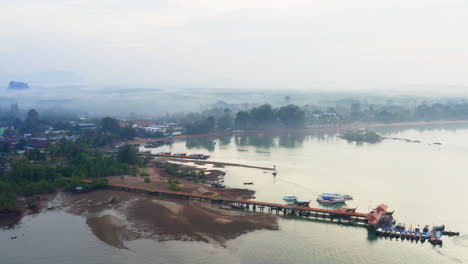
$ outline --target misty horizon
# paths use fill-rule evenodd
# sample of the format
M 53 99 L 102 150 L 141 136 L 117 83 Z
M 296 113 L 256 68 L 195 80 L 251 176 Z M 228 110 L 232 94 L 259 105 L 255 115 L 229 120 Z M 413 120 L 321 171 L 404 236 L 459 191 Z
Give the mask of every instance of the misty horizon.
M 238 1 L 234 3 L 221 1 L 140 1 L 133 3 L 122 1 L 45 1 L 19 0 L 0 3 L 6 12 L 0 18 L 0 22 L 9 26 L 0 28 L 0 60 L 7 63 L 0 65 L 0 76 L 29 76 L 52 69 L 73 74 L 77 77 L 73 83 L 83 83 L 89 85 L 170 85 L 191 87 L 253 89 L 315 89 L 320 86 L 333 90 L 362 89 L 385 90 L 419 86 L 452 87 L 462 90 L 467 88 L 468 78 L 464 71 L 468 66 L 468 56 L 465 12 L 468 7 L 467 2 L 454 0 L 446 1 L 363 1 L 344 2 L 338 1 Z

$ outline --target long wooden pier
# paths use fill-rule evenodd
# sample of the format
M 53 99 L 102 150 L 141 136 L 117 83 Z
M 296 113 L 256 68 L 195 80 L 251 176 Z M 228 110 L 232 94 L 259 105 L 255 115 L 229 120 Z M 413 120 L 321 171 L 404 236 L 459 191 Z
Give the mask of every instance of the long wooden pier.
M 285 215 L 291 215 L 309 218 L 325 219 L 334 221 L 367 225 L 368 221 L 367 218 L 369 214 L 365 213 L 351 212 L 338 209 L 331 209 L 315 208 L 293 205 L 289 205 L 251 200 L 246 200 L 220 196 L 190 193 L 152 188 L 110 183 L 108 185 L 110 188 L 127 191 L 140 192 L 155 195 L 162 195 L 187 199 L 193 199 L 207 201 L 215 203 L 231 205 L 235 204 L 244 206 L 245 210 L 250 210 L 263 212 L 267 209 L 267 212 Z M 86 183 L 91 183 L 91 180 L 82 180 Z

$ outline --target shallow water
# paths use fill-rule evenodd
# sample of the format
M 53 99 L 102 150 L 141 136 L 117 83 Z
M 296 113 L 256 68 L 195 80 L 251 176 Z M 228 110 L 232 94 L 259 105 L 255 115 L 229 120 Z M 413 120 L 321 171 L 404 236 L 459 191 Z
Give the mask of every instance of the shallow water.
M 314 200 L 320 192 L 342 192 L 351 194 L 356 198 L 346 204 L 350 207 L 358 207 L 358 211 L 365 212 L 380 203 L 386 203 L 395 213 L 395 218 L 406 225 L 445 224 L 449 229 L 462 232 L 460 237 L 444 238 L 444 246 L 440 248 L 425 244 L 377 238 L 365 228 L 344 226 L 331 223 L 279 217 L 280 231 L 255 231 L 228 242 L 226 247 L 197 242 L 136 240 L 125 243 L 129 250 L 120 250 L 111 247 L 94 237 L 82 218 L 59 212 L 48 212 L 41 215 L 25 218 L 18 229 L 0 232 L 0 254 L 4 263 L 220 263 L 337 263 L 468 263 L 468 212 L 464 203 L 468 180 L 466 174 L 468 170 L 468 126 L 435 126 L 419 128 L 392 128 L 378 130 L 386 136 L 420 140 L 421 144 L 395 140 L 386 140 L 377 144 L 353 144 L 326 133 L 310 135 L 252 136 L 227 137 L 215 140 L 216 144 L 211 143 L 213 139 L 193 139 L 182 141 L 154 150 L 154 152 L 165 151 L 195 153 L 210 153 L 212 160 L 270 167 L 277 166 L 278 174 L 275 178 L 270 171 L 237 167 L 226 167 L 225 185 L 244 188 L 243 181 L 254 181 L 254 185 L 247 188 L 256 190 L 256 200 L 282 202 L 281 197 L 291 192 L 303 200 L 312 200 L 311 206 L 319 206 Z M 16 234 L 18 239 L 10 240 Z

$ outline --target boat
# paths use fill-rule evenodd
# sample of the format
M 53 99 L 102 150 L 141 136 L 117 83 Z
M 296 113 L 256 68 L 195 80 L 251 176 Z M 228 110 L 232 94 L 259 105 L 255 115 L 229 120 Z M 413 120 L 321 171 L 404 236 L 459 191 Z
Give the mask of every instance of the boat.
M 390 230 L 385 230 L 385 234 L 384 232 L 385 237 L 389 237 L 390 235 Z
M 339 199 L 352 200 L 353 198 L 352 196 L 347 194 L 331 193 L 321 193 L 319 196 L 322 198 L 327 199 L 325 198 L 335 199 Z
M 421 243 L 424 243 L 426 239 L 426 235 L 424 234 L 422 234 L 420 239 Z
M 380 235 L 383 230 L 382 228 L 378 228 L 376 231 L 376 235 Z
M 347 225 L 351 225 L 355 224 L 355 221 L 343 219 L 341 219 L 340 218 L 339 223 Z
M 418 241 L 420 240 L 421 235 L 418 233 L 416 233 L 415 236 L 415 240 Z
M 335 198 L 337 199 L 329 198 L 325 198 L 327 199 L 323 198 L 319 197 L 318 199 L 317 197 L 317 201 L 320 203 L 328 204 L 345 203 L 346 200 L 343 198 Z
M 347 206 L 343 206 L 339 208 L 339 210 L 347 212 L 356 212 L 356 209 L 358 208 L 348 208 Z
M 394 238 L 396 233 L 395 231 L 391 231 L 390 234 L 390 238 Z
M 236 209 L 245 209 L 245 206 L 241 204 L 231 204 L 231 208 Z
M 399 231 L 397 231 L 395 235 L 395 238 L 398 240 L 401 236 L 401 232 Z
M 169 152 L 161 152 L 154 155 L 157 156 L 162 157 L 177 158 L 196 159 L 200 159 L 205 160 L 209 158 L 211 157 L 209 155 L 199 154 L 192 154 L 188 155 L 185 153 L 176 153 L 172 154 Z
M 247 185 L 252 185 L 255 183 L 253 182 L 245 182 L 242 184 Z
M 285 202 L 289 202 L 289 203 L 293 202 L 297 200 L 297 197 L 293 195 L 287 194 L 289 195 L 285 195 L 283 198 L 283 199 Z
M 297 201 L 297 200 L 292 203 L 295 205 L 305 207 L 309 207 L 309 205 L 311 201 Z

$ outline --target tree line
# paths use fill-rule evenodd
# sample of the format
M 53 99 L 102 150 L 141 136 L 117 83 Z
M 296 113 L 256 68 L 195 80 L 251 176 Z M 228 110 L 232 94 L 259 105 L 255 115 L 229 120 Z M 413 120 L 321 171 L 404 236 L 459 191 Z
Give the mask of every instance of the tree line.
M 262 129 L 269 129 L 275 127 L 300 128 L 305 126 L 306 117 L 304 111 L 298 106 L 293 104 L 277 108 L 273 108 L 270 104 L 265 104 L 258 107 L 254 107 L 249 111 L 238 111 L 234 118 L 228 108 L 224 112 L 216 121 L 213 115 L 185 125 L 185 134 L 199 134 L 211 132 L 216 128 L 220 131 L 225 131 L 229 129 L 249 130 L 253 129 L 257 130 Z

